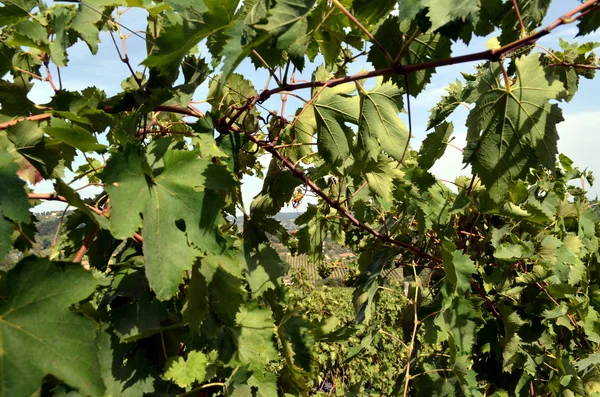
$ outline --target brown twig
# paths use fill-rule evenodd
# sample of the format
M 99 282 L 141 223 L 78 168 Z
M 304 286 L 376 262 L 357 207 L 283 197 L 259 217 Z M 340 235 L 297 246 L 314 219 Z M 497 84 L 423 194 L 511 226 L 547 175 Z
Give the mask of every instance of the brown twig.
M 546 65 L 549 67 L 570 67 L 582 69 L 587 69 L 596 70 L 600 69 L 600 66 L 594 65 L 580 64 L 576 64 L 565 62 L 561 62 L 563 63 L 552 64 Z
M 526 34 L 526 32 L 522 17 L 518 6 L 516 0 L 512 0 L 513 7 L 515 11 L 517 18 L 518 19 L 521 31 L 521 37 L 524 37 Z
M 56 94 L 60 93 L 60 89 L 58 89 L 54 83 L 51 72 L 49 66 L 49 58 L 47 54 L 43 54 L 43 56 L 42 61 L 45 67 L 46 73 L 47 75 L 45 79 L 50 85 Z
M 42 114 L 30 116 L 27 117 L 9 121 L 4 123 L 0 123 L 0 130 L 4 130 L 23 121 L 29 120 L 32 121 L 41 121 L 49 119 L 54 115 L 51 113 L 42 113 Z M 165 112 L 181 114 L 185 116 L 196 117 L 202 117 L 192 110 L 184 108 L 173 106 L 161 105 L 154 108 L 153 111 L 163 111 Z M 102 110 L 108 113 L 113 113 L 114 106 L 105 106 Z
M 258 58 L 258 59 L 268 71 L 273 79 L 274 79 L 278 86 L 282 86 L 281 81 L 276 75 L 273 70 L 270 66 L 258 52 L 254 49 L 253 48 L 252 53 L 252 54 Z
M 383 242 L 398 246 L 407 250 L 413 253 L 419 257 L 427 259 L 440 264 L 442 260 L 423 252 L 414 246 L 410 244 L 397 240 L 388 235 L 382 234 L 376 230 L 355 218 L 351 212 L 340 203 L 335 201 L 319 188 L 314 181 L 307 177 L 305 173 L 296 167 L 289 159 L 285 157 L 277 150 L 272 146 L 265 142 L 260 140 L 251 134 L 246 134 L 247 138 L 272 155 L 296 177 L 309 187 L 313 192 L 324 200 L 331 207 L 337 210 L 353 225 L 361 228 Z M 233 125 L 232 129 L 237 132 L 242 132 Z
M 99 226 L 96 224 L 93 228 L 89 235 L 86 238 L 84 242 L 76 254 L 72 262 L 75 263 L 80 263 L 83 258 L 97 234 L 99 230 Z
M 599 0 L 590 0 L 571 10 L 544 28 L 528 36 L 507 44 L 499 48 L 453 57 L 430 61 L 418 64 L 406 65 L 395 64 L 394 66 L 390 67 L 327 80 L 286 85 L 285 91 L 293 91 L 301 89 L 321 87 L 326 85 L 332 87 L 346 83 L 364 79 L 386 75 L 410 73 L 433 68 L 470 62 L 483 61 L 498 61 L 514 51 L 537 42 L 541 38 L 549 34 L 558 27 L 565 24 L 571 23 L 592 12 L 596 12 L 600 7 L 596 7 Z M 263 102 L 272 96 L 284 90 L 283 88 L 279 87 L 273 89 L 264 91 L 260 95 L 259 102 Z

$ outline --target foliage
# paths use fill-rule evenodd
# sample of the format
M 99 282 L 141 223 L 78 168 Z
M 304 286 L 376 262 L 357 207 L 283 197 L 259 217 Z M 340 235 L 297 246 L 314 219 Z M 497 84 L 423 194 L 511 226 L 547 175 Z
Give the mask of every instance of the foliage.
M 326 382 L 340 395 L 524 396 L 539 395 L 592 396 L 600 394 L 600 298 L 597 212 L 583 188 L 570 184 L 574 179 L 593 183 L 593 176 L 574 167 L 571 159 L 557 153 L 557 124 L 564 120 L 559 102 L 571 100 L 582 83 L 600 66 L 594 51 L 598 43 L 560 41 L 558 50 L 535 47 L 537 40 L 573 22 L 582 36 L 600 28 L 599 0 L 587 0 L 542 28 L 551 1 L 345 0 L 88 0 L 50 6 L 39 0 L 9 0 L 0 5 L 0 253 L 6 270 L 0 278 L 0 396 L 142 396 L 146 395 L 303 396 L 324 390 Z M 63 87 L 60 73 L 80 40 L 96 55 L 100 39 L 111 36 L 130 75 L 113 97 L 90 84 L 83 91 Z M 272 241 L 322 263 L 325 243 L 344 245 L 359 257 L 345 287 L 314 286 L 298 275 L 290 288 L 282 282 L 287 269 Z M 430 114 L 427 136 L 419 150 L 408 146 L 413 135 L 410 99 L 422 93 L 439 67 L 480 61 L 475 68 L 467 67 Z M 452 189 L 430 172 L 451 141 L 454 125 L 446 120 L 460 104 L 469 108 L 463 161 L 471 174 L 457 178 Z M 42 200 L 64 201 L 72 209 L 60 223 L 60 236 L 41 251 L 35 243 L 36 221 L 29 211 Z M 295 220 L 299 229 L 291 235 L 275 217 L 287 202 L 297 206 L 309 191 L 320 199 Z M 453 43 L 495 33 L 488 50 L 453 57 Z M 148 16 L 145 33 L 130 32 L 114 18 L 131 7 Z M 246 175 L 263 177 L 264 187 L 251 203 L 244 203 L 240 189 Z M 269 81 L 259 87 L 236 70 L 250 61 Z M 34 84 L 48 84 L 54 93 L 49 103 L 34 103 L 29 96 Z M 147 53 L 140 67 L 131 64 L 126 46 L 137 39 Z M 74 187 L 77 181 L 99 188 L 97 196 L 85 200 Z M 195 92 L 203 84 L 208 87 L 204 113 L 195 107 Z M 54 184 L 54 193 L 33 193 L 32 186 L 44 180 Z M 394 268 L 402 271 L 398 284 L 385 283 Z M 371 70 L 348 76 L 348 69 L 366 63 Z M 260 165 L 264 155 L 272 159 L 268 168 Z

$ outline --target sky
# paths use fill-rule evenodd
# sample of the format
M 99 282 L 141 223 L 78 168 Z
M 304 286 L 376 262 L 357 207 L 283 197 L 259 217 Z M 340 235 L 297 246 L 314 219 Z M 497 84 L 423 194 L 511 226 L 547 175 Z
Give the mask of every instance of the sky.
M 572 158 L 576 166 L 594 171 L 596 177 L 600 177 L 600 113 L 600 77 L 582 81 L 578 92 L 570 103 L 560 103 L 565 121 L 559 124 L 559 151 Z M 121 81 L 131 76 L 127 66 L 120 61 L 116 50 L 107 32 L 102 32 L 98 53 L 93 56 L 85 43 L 79 42 L 69 49 L 68 55 L 69 65 L 61 70 L 63 89 L 81 91 L 90 85 L 105 91 L 109 97 L 121 91 Z M 411 99 L 412 129 L 411 147 L 417 151 L 427 133 L 426 126 L 430 110 L 444 94 L 447 86 L 461 76 L 461 72 L 472 73 L 476 63 L 440 67 L 433 76 L 431 83 L 419 97 Z M 457 176 L 471 173 L 463 169 L 462 152 L 452 147 L 448 147 L 445 154 L 432 168 L 432 172 L 440 179 L 453 181 Z M 547 48 L 558 48 L 558 39 L 562 38 L 570 42 L 600 41 L 600 31 L 587 36 L 575 38 L 578 30 L 574 24 L 562 26 L 540 40 L 538 44 Z M 449 119 L 454 125 L 453 144 L 460 148 L 465 146 L 467 109 L 459 107 Z M 132 36 L 127 41 L 128 54 L 135 71 L 143 70 L 140 64 L 146 56 L 146 43 L 140 38 Z M 256 89 L 260 91 L 265 85 L 268 73 L 265 69 L 255 70 L 251 62 L 244 62 L 236 71 L 254 83 Z M 132 8 L 121 16 L 120 22 L 133 30 L 145 31 L 146 12 Z M 543 25 L 547 25 L 566 12 L 580 4 L 577 0 L 554 0 Z M 262 181 L 255 177 L 245 177 L 242 181 L 242 191 L 246 208 L 250 205 L 251 200 L 261 189 Z M 47 103 L 54 93 L 48 83 L 37 81 L 29 95 L 31 100 L 39 104 Z M 453 56 L 485 50 L 485 44 L 493 34 L 485 38 L 474 38 L 467 48 L 461 41 L 453 46 Z M 57 202 L 45 202 L 35 207 L 34 212 L 64 209 L 64 204 Z M 303 102 L 290 96 L 286 108 L 286 116 L 291 116 Z M 195 91 L 194 100 L 206 99 L 210 80 L 208 80 Z M 365 59 L 350 66 L 349 74 L 365 69 L 373 69 Z M 40 193 L 54 191 L 51 181 L 45 181 L 35 186 L 34 191 Z M 310 79 L 310 74 L 319 63 L 319 59 L 313 64 L 308 64 L 305 75 L 297 74 L 296 79 Z M 262 105 L 270 109 L 280 109 L 280 99 L 276 96 Z M 98 192 L 98 188 L 90 187 L 79 192 L 84 198 L 92 196 Z M 593 187 L 587 186 L 591 198 L 600 195 L 600 181 Z M 286 207 L 283 211 L 303 211 L 310 199 L 306 199 L 299 208 Z M 270 160 L 270 155 L 265 155 L 259 159 L 266 166 Z M 208 57 L 208 52 L 200 45 L 200 55 Z M 79 187 L 84 186 L 85 180 L 72 186 Z M 408 126 L 406 113 L 400 115 Z M 206 106 L 198 105 L 199 110 L 209 110 Z M 80 156 L 76 161 L 77 167 L 83 160 Z M 306 98 L 308 93 L 299 91 Z M 72 173 L 65 178 L 70 181 Z

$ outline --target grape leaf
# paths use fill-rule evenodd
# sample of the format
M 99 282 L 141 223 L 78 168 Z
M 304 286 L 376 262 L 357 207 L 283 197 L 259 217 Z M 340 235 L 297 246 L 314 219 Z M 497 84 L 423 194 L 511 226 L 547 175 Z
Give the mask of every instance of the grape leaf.
M 476 271 L 475 265 L 471 259 L 460 251 L 455 251 L 450 254 L 446 249 L 443 256 L 444 260 L 444 267 L 446 271 L 446 280 L 450 285 L 453 291 L 459 295 L 463 295 L 471 289 L 471 284 L 472 276 Z
M 189 352 L 186 359 L 182 357 L 171 358 L 168 362 L 166 371 L 164 377 L 176 383 L 179 387 L 184 388 L 191 386 L 195 382 L 203 382 L 206 375 L 206 368 L 208 361 L 206 357 L 202 352 L 193 350 Z
M 449 57 L 451 53 L 451 42 L 446 36 L 430 33 L 418 35 L 419 31 L 413 32 L 402 31 L 399 17 L 390 15 L 377 29 L 374 36 L 394 59 L 402 53 L 400 64 L 418 64 L 430 61 Z M 414 97 L 421 93 L 425 86 L 429 83 L 434 70 L 428 69 L 407 74 L 408 87 L 406 87 L 405 77 L 401 75 L 385 76 L 384 81 L 391 79 L 395 83 L 406 90 Z M 371 46 L 368 55 L 368 60 L 376 69 L 389 67 L 388 61 L 377 46 Z M 406 42 L 408 36 L 414 36 L 410 42 Z
M 455 83 L 451 83 L 445 90 L 449 93 L 442 98 L 430 112 L 431 112 L 427 127 L 428 130 L 443 122 L 445 120 L 451 115 L 458 106 L 472 100 L 471 96 L 472 96 L 474 89 L 474 84 L 469 84 L 463 85 L 460 80 L 457 79 Z
M 271 247 L 261 244 L 257 249 L 256 254 L 247 257 L 247 271 L 246 278 L 253 295 L 257 297 L 261 295 L 269 289 L 275 289 L 281 285 L 281 278 L 284 272 L 284 265 L 278 253 Z
M 0 344 L 2 348 L 0 386 L 0 394 L 15 396 L 31 396 L 39 389 L 43 376 L 50 374 L 79 390 L 86 395 L 104 396 L 104 386 L 100 374 L 95 338 L 96 326 L 94 322 L 68 309 L 70 305 L 86 298 L 95 290 L 96 282 L 91 274 L 78 265 L 67 263 L 60 263 L 31 257 L 23 260 L 9 272 L 6 284 L 8 288 L 6 299 L 0 306 Z
M 479 2 L 470 0 L 425 0 L 425 4 L 429 9 L 427 14 L 432 24 L 432 30 L 436 30 L 449 22 L 459 19 L 464 22 L 467 17 L 478 14 L 480 6 Z
M 57 140 L 49 138 L 44 136 L 44 131 L 39 127 L 38 123 L 31 121 L 23 121 L 7 129 L 7 140 L 3 140 L 0 134 L 0 145 L 3 149 L 11 152 L 21 165 L 21 169 L 31 166 L 40 173 L 42 178 L 47 179 L 54 177 L 62 177 L 64 173 L 64 168 L 69 166 L 73 160 L 75 155 L 75 149 Z M 40 182 L 33 177 L 31 182 Z
M 98 354 L 103 382 L 106 386 L 106 391 L 107 395 L 123 397 L 138 397 L 155 391 L 154 384 L 155 380 L 151 374 L 151 367 L 143 352 L 134 350 L 135 344 L 120 343 L 118 338 L 109 328 L 100 332 L 97 339 L 99 350 Z
M 393 158 L 401 162 L 408 147 L 409 132 L 398 114 L 402 108 L 402 91 L 390 83 L 381 84 L 380 79 L 377 86 L 370 91 L 359 90 L 360 98 L 360 113 L 358 123 L 358 139 L 360 147 L 364 150 L 367 159 L 377 160 L 381 148 Z
M 436 161 L 442 157 L 448 145 L 449 140 L 454 128 L 452 123 L 443 122 L 435 127 L 435 130 L 427 135 L 422 144 L 418 156 L 418 162 L 420 167 L 428 170 L 434 165 Z
M 397 0 L 376 0 L 367 2 L 359 0 L 353 0 L 352 5 L 355 17 L 366 25 L 374 25 L 383 17 L 387 16 L 393 10 L 397 3 Z
M 96 24 L 102 20 L 102 13 L 104 13 L 104 9 L 101 9 L 99 14 L 95 10 L 80 4 L 71 25 L 72 29 L 79 33 L 88 46 L 92 54 L 96 54 L 98 50 L 98 43 L 100 42 L 99 35 L 99 30 Z
M 246 363 L 251 370 L 262 371 L 269 362 L 273 360 L 277 360 L 278 356 L 275 346 L 275 325 L 273 320 L 271 311 L 267 309 L 263 309 L 254 304 L 244 304 L 240 309 L 236 316 L 236 327 L 232 329 L 236 339 L 236 344 L 238 348 L 235 358 L 240 363 Z
M 156 41 L 156 46 L 154 50 L 142 63 L 147 66 L 155 67 L 174 80 L 182 60 L 199 42 L 209 36 L 224 31 L 233 25 L 234 15 L 238 2 L 234 0 L 205 0 L 201 1 L 187 0 L 170 1 L 171 6 L 182 13 L 177 15 L 171 23 L 167 25 Z
M 0 184 L 2 187 L 2 195 L 0 198 L 0 214 L 16 222 L 25 222 L 30 219 L 29 206 L 25 189 L 25 183 L 17 177 L 18 166 L 8 152 L 0 151 Z
M 470 301 L 460 296 L 449 297 L 441 313 L 435 318 L 434 323 L 441 329 L 442 333 L 449 337 L 462 353 L 470 353 L 475 339 L 475 333 L 476 325 L 473 320 L 477 318 L 477 314 Z
M 357 124 L 359 115 L 359 100 L 358 96 L 349 96 L 344 93 L 338 93 L 334 90 L 329 89 L 325 89 L 315 102 L 314 107 L 318 131 L 318 136 L 317 141 L 320 153 L 325 160 L 333 165 L 339 165 L 349 157 L 352 144 L 352 138 L 354 134 L 345 122 Z
M 155 168 L 152 175 L 140 151 L 131 146 L 126 152 L 113 155 L 102 175 L 114 209 L 111 218 L 111 231 L 116 238 L 123 239 L 130 237 L 141 224 L 141 214 L 143 214 L 144 253 L 146 257 L 146 271 L 151 286 L 160 300 L 168 299 L 176 293 L 178 285 L 182 282 L 184 272 L 190 270 L 194 259 L 204 251 L 220 252 L 220 246 L 217 225 L 222 221 L 219 211 L 222 206 L 222 200 L 215 191 L 234 187 L 236 183 L 225 168 L 199 158 L 196 152 L 171 149 L 165 153 L 161 161 L 154 164 Z M 179 252 L 175 257 L 172 252 Z
M 394 185 L 394 179 L 402 178 L 403 174 L 397 167 L 397 163 L 388 161 L 389 160 L 382 156 L 377 162 L 369 164 L 365 169 L 365 175 L 369 188 L 377 195 L 387 201 L 391 200 L 391 196 Z
M 167 319 L 167 309 L 162 302 L 150 298 L 150 293 L 144 293 L 138 300 L 112 310 L 111 317 L 115 330 L 115 334 L 119 336 L 122 342 L 129 342 L 144 338 L 161 331 L 161 322 Z
M 500 71 L 498 66 L 490 64 L 489 69 L 482 78 L 480 89 L 481 95 L 477 101 L 475 109 L 470 113 L 467 122 L 468 129 L 467 144 L 464 153 L 464 161 L 470 164 L 488 189 L 490 195 L 497 203 L 504 196 L 511 181 L 524 178 L 530 168 L 542 165 L 554 170 L 556 158 L 558 135 L 555 125 L 563 120 L 562 114 L 557 105 L 551 104 L 550 100 L 556 98 L 563 90 L 563 86 L 551 73 L 543 69 L 536 54 L 516 60 L 516 78 L 509 88 L 504 87 L 499 77 Z
M 95 136 L 81 127 L 72 123 L 68 123 L 62 119 L 53 118 L 51 121 L 50 126 L 44 128 L 44 132 L 56 139 L 84 152 L 101 151 L 107 149 L 107 147 L 98 143 Z

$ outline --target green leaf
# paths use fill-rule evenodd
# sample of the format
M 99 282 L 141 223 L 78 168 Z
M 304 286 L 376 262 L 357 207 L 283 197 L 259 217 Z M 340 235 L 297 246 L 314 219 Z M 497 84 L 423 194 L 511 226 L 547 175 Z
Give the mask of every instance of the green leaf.
M 470 113 L 467 122 L 468 130 L 464 161 L 472 165 L 473 171 L 477 173 L 495 201 L 499 202 L 505 194 L 511 182 L 525 177 L 530 169 L 542 165 L 554 170 L 556 158 L 558 136 L 555 125 L 563 120 L 561 112 L 557 105 L 549 103 L 562 92 L 563 86 L 553 75 L 542 68 L 536 54 L 516 60 L 516 77 L 509 89 L 503 86 L 499 67 L 491 64 L 483 77 L 479 88 L 481 95 L 477 101 L 475 109 Z
M 384 268 L 389 265 L 398 254 L 398 250 L 382 246 L 376 245 L 365 251 L 361 255 L 359 259 L 359 264 L 361 268 L 361 272 L 356 284 L 356 288 L 353 294 L 353 303 L 355 310 L 357 323 L 368 322 L 371 320 L 373 312 L 373 302 L 378 291 L 379 282 L 381 281 L 380 275 Z
M 350 156 L 350 151 L 354 134 L 350 128 L 344 123 L 349 122 L 357 125 L 359 114 L 359 100 L 358 96 L 349 96 L 344 93 L 338 93 L 333 89 L 325 89 L 319 96 L 314 105 L 315 115 L 317 123 L 318 133 L 317 141 L 320 154 L 328 163 L 335 165 L 339 165 Z
M 470 301 L 460 296 L 453 296 L 450 300 L 444 307 L 439 315 L 435 318 L 434 322 L 446 336 L 450 338 L 460 352 L 470 354 L 475 338 L 475 333 L 476 325 L 473 320 L 477 318 L 477 314 Z
M 258 371 L 262 371 L 270 361 L 277 360 L 278 356 L 275 346 L 275 324 L 272 318 L 272 314 L 270 310 L 260 308 L 256 305 L 252 304 L 247 304 L 240 307 L 240 311 L 236 314 L 236 327 L 232 330 L 236 338 L 236 344 L 238 348 L 235 358 L 237 362 L 247 364 L 249 369 Z
M 197 152 L 169 149 L 160 161 L 154 164 L 156 168 L 151 176 L 149 167 L 138 150 L 131 146 L 126 152 L 113 155 L 102 175 L 114 209 L 111 215 L 111 231 L 116 238 L 125 239 L 131 236 L 141 224 L 143 215 L 144 254 L 146 258 L 147 275 L 151 286 L 160 300 L 168 299 L 176 293 L 185 271 L 189 271 L 195 258 L 205 251 L 220 252 L 220 238 L 217 227 L 223 221 L 219 211 L 223 204 L 222 200 L 214 191 L 233 187 L 237 185 L 225 168 L 199 158 Z M 173 252 L 179 253 L 174 257 Z
M 365 175 L 369 188 L 377 195 L 387 201 L 390 201 L 392 192 L 394 187 L 394 180 L 402 178 L 403 174 L 397 167 L 397 163 L 391 162 L 385 157 L 381 156 L 378 162 L 371 163 L 369 166 L 365 167 Z
M 72 10 L 63 6 L 53 7 L 52 21 L 54 37 L 52 41 L 49 45 L 50 56 L 53 62 L 59 67 L 63 67 L 67 65 L 67 48 L 69 47 L 67 29 L 73 16 L 72 14 Z
M 521 338 L 518 333 L 521 326 L 525 324 L 516 311 L 503 305 L 499 305 L 499 310 L 504 327 L 504 336 L 501 341 L 502 346 L 503 370 L 510 373 L 518 358 L 518 354 L 521 349 Z
M 295 36 L 302 33 L 302 25 L 306 23 L 306 17 L 308 13 L 314 5 L 316 0 L 278 0 L 273 8 L 269 10 L 266 24 L 261 24 L 255 25 L 256 29 L 265 30 L 271 37 L 278 37 L 278 48 L 285 49 L 295 41 Z
M 443 156 L 448 145 L 449 139 L 453 132 L 454 128 L 452 123 L 443 122 L 442 124 L 435 126 L 435 130 L 427 135 L 422 144 L 418 156 L 418 162 L 420 167 L 427 170 L 431 168 L 435 163 L 439 159 Z
M 149 293 L 144 293 L 138 300 L 112 310 L 111 316 L 116 335 L 120 337 L 122 342 L 129 342 L 144 338 L 161 331 L 161 322 L 167 319 L 167 309 L 162 302 L 152 299 Z
M 388 15 L 393 10 L 397 3 L 397 0 L 380 0 L 368 1 L 354 0 L 352 3 L 352 7 L 354 12 L 354 16 L 365 25 L 375 25 L 382 18 Z
M 79 390 L 86 395 L 103 396 L 105 387 L 101 379 L 95 340 L 96 324 L 91 320 L 69 310 L 69 306 L 90 296 L 95 289 L 96 283 L 92 275 L 78 265 L 67 263 L 58 263 L 31 257 L 25 259 L 9 272 L 6 282 L 7 294 L 0 308 L 0 344 L 2 348 L 1 366 L 3 370 L 0 379 L 0 389 L 5 395 L 16 396 L 30 396 L 39 390 L 43 376 L 50 374 Z
M 469 291 L 470 291 L 471 287 L 472 274 L 476 273 L 475 263 L 466 255 L 460 251 L 456 250 L 451 254 L 445 250 L 443 255 L 444 261 L 444 267 L 446 271 L 446 279 L 454 292 L 460 295 L 464 294 Z
M 185 361 L 183 357 L 171 358 L 167 364 L 167 368 L 164 377 L 172 381 L 182 388 L 186 388 L 190 386 L 195 382 L 203 382 L 206 375 L 206 369 L 208 362 L 207 358 L 202 352 L 193 350 L 189 352 Z
M 400 17 L 390 16 L 379 26 L 374 34 L 375 39 L 379 41 L 382 45 L 394 59 L 402 52 L 401 63 L 407 65 L 417 64 L 450 57 L 451 53 L 451 42 L 447 37 L 439 34 L 419 34 L 419 31 L 412 31 L 408 32 L 401 30 Z M 433 68 L 407 74 L 408 88 L 403 75 L 385 76 L 384 81 L 390 79 L 414 97 L 421 93 L 425 86 L 429 83 L 434 72 Z M 377 46 L 372 46 L 369 51 L 368 60 L 376 69 L 389 67 L 388 61 Z M 410 42 L 405 41 L 411 37 Z
M 33 167 L 34 170 L 38 171 L 42 178 L 47 179 L 54 177 L 62 177 L 64 174 L 64 166 L 70 166 L 75 154 L 75 149 L 57 140 L 44 137 L 44 132 L 35 121 L 22 121 L 7 130 L 7 140 L 3 140 L 0 134 L 0 146 L 5 150 L 12 152 L 14 157 L 19 161 L 22 170 Z M 29 180 L 34 183 L 40 182 L 36 176 L 32 175 Z
M 208 288 L 205 277 L 198 271 L 197 267 L 194 267 L 190 281 L 186 288 L 186 299 L 182 311 L 183 318 L 191 327 L 196 328 L 200 327 L 206 316 L 209 310 L 208 301 Z
M 398 161 L 402 161 L 408 148 L 409 132 L 398 114 L 402 108 L 402 91 L 390 83 L 381 84 L 380 79 L 377 86 L 370 91 L 359 90 L 360 98 L 360 113 L 358 123 L 358 139 L 359 145 L 365 153 L 367 159 L 377 160 L 381 149 Z
M 107 149 L 107 147 L 98 143 L 96 137 L 91 133 L 79 126 L 53 117 L 49 126 L 44 128 L 44 132 L 56 139 L 84 152 L 103 151 Z
M 0 197 L 0 214 L 5 217 L 15 222 L 27 222 L 30 218 L 29 205 L 25 188 L 25 182 L 21 180 L 17 175 L 19 167 L 13 160 L 9 153 L 0 150 L 0 184 L 2 187 L 2 194 Z
M 461 81 L 457 79 L 455 83 L 451 83 L 446 89 L 448 94 L 442 97 L 440 101 L 431 109 L 431 113 L 427 127 L 428 130 L 445 121 L 454 111 L 460 104 L 470 103 L 473 99 L 474 85 L 471 83 L 467 83 L 464 87 Z
M 97 339 L 99 350 L 98 354 L 102 378 L 106 387 L 106 395 L 125 397 L 138 397 L 155 391 L 154 384 L 155 380 L 151 374 L 151 366 L 143 352 L 134 350 L 135 344 L 128 344 L 120 343 L 118 338 L 111 330 L 103 330 L 98 335 Z
M 99 35 L 100 32 L 96 24 L 102 20 L 102 13 L 104 13 L 104 9 L 100 9 L 101 13 L 95 12 L 95 10 L 80 4 L 71 25 L 72 29 L 79 33 L 88 46 L 92 54 L 96 54 L 98 50 L 98 43 L 100 42 Z
M 579 22 L 578 27 L 579 30 L 577 36 L 582 36 L 590 34 L 596 32 L 600 27 L 600 14 L 597 12 L 590 12 L 582 17 Z
M 277 289 L 281 284 L 281 278 L 284 273 L 285 266 L 277 252 L 272 248 L 266 245 L 262 244 L 257 248 L 257 254 L 247 257 L 247 271 L 246 278 L 254 297 L 260 296 L 269 289 Z
M 157 68 L 174 81 L 182 60 L 199 42 L 208 37 L 224 31 L 233 25 L 234 15 L 238 2 L 234 0 L 205 0 L 201 1 L 185 0 L 172 0 L 168 3 L 180 13 L 165 28 L 156 41 L 156 46 L 153 52 L 142 62 L 144 65 Z
M 432 23 L 432 30 L 436 30 L 441 27 L 450 22 L 459 19 L 463 22 L 470 16 L 478 16 L 480 6 L 479 2 L 468 0 L 425 0 L 424 4 L 429 8 L 427 15 Z

